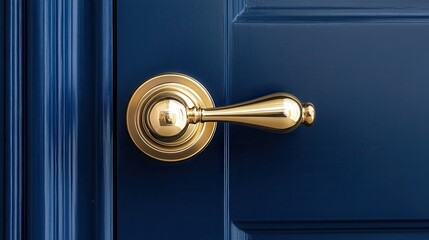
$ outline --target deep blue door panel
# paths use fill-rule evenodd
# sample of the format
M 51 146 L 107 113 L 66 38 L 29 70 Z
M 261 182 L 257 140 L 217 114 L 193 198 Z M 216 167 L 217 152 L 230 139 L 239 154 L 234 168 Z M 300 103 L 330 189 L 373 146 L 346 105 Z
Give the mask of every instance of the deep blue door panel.
M 216 135 L 207 149 L 193 160 L 176 163 L 165 163 L 151 159 L 136 148 L 127 133 L 125 122 L 125 113 L 129 98 L 138 86 L 153 75 L 165 72 L 181 72 L 200 80 L 210 92 L 216 103 L 223 104 L 224 92 L 224 25 L 224 3 L 220 1 L 119 1 L 117 7 L 117 119 L 117 177 L 117 239 L 209 239 L 218 240 L 223 238 L 223 128 L 219 127 Z
M 419 219 L 429 217 L 429 160 L 429 147 L 427 139 L 429 135 L 429 112 L 422 106 L 429 102 L 429 23 L 415 24 L 371 23 L 339 24 L 332 23 L 315 25 L 309 24 L 272 24 L 268 25 L 237 23 L 234 29 L 234 52 L 231 94 L 232 102 L 240 101 L 273 91 L 289 91 L 306 100 L 311 100 L 318 108 L 317 124 L 310 128 L 301 128 L 288 135 L 275 135 L 239 126 L 231 126 L 231 218 L 236 219 L 341 219 L 345 218 L 362 219 Z M 254 139 L 249 142 L 242 139 Z
M 266 0 L 262 1 L 232 1 L 205 3 L 198 1 L 179 3 L 175 1 L 118 1 L 117 17 L 117 131 L 117 221 L 118 239 L 265 239 L 429 239 L 429 141 L 429 113 L 424 106 L 429 100 L 429 5 L 423 1 L 326 1 L 314 2 Z M 128 137 L 124 117 L 129 97 L 140 84 L 153 75 L 170 71 L 180 72 L 193 76 L 205 85 L 218 105 L 240 102 L 278 91 L 292 93 L 302 100 L 314 102 L 317 110 L 316 124 L 310 128 L 302 127 L 287 135 L 279 135 L 241 126 L 220 124 L 214 140 L 201 155 L 180 163 L 163 163 L 147 157 L 136 148 Z
M 230 203 L 231 219 L 233 223 L 246 222 L 240 230 L 256 239 L 312 239 L 317 233 L 325 233 L 321 239 L 422 239 L 428 238 L 429 198 L 429 147 L 427 139 L 429 135 L 429 112 L 421 109 L 429 100 L 429 47 L 429 22 L 425 20 L 404 19 L 348 22 L 343 19 L 332 19 L 327 22 L 282 22 L 277 19 L 254 17 L 250 15 L 238 21 L 233 26 L 233 68 L 231 90 L 231 102 L 238 102 L 274 91 L 286 91 L 295 94 L 303 100 L 310 100 L 316 105 L 318 112 L 316 123 L 311 129 L 301 128 L 288 135 L 275 135 L 239 126 L 231 126 L 230 138 Z M 300 235 L 291 234 L 297 221 L 301 223 Z M 350 230 L 348 234 L 326 234 L 330 231 L 340 232 Z M 378 234 L 363 234 L 366 229 L 373 229 Z M 324 228 L 324 222 L 335 221 L 330 227 Z M 355 227 L 344 224 L 351 220 L 356 221 Z M 421 228 L 426 233 L 413 233 L 415 228 Z M 401 234 L 390 233 L 400 230 Z M 268 223 L 275 221 L 275 227 Z M 313 220 L 323 220 L 317 224 Z M 315 233 L 307 235 L 306 231 Z

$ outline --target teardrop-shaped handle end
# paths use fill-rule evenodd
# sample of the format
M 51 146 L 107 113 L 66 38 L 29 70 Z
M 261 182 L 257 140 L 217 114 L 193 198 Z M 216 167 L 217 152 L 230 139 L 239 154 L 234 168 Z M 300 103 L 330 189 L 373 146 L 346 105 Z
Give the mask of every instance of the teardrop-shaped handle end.
M 303 105 L 303 123 L 307 126 L 311 126 L 314 124 L 316 113 L 315 108 L 313 104 L 309 102 L 308 102 Z

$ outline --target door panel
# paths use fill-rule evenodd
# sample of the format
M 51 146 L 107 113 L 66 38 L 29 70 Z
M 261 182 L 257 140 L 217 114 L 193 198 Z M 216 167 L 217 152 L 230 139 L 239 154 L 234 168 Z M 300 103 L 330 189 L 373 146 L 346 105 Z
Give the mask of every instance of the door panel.
M 428 170 L 429 147 L 426 139 L 429 134 L 429 113 L 422 110 L 422 104 L 428 102 L 429 75 L 427 43 L 429 39 L 429 24 L 385 24 L 379 23 L 333 24 L 273 24 L 269 25 L 238 23 L 234 27 L 233 77 L 231 90 L 232 102 L 240 101 L 273 91 L 289 91 L 304 99 L 313 101 L 318 110 L 317 123 L 310 129 L 301 128 L 287 135 L 278 135 L 238 126 L 231 126 L 231 215 L 233 219 L 275 219 L 314 218 L 318 219 L 357 218 L 389 218 L 419 219 L 429 216 L 429 179 Z M 249 142 L 242 139 L 254 139 Z
M 117 16 L 117 135 L 117 231 L 119 239 L 207 239 L 424 239 L 429 236 L 429 164 L 428 127 L 429 114 L 424 105 L 429 101 L 427 90 L 429 86 L 429 5 L 421 1 L 276 1 L 263 1 L 188 1 L 184 4 L 173 1 L 118 1 Z M 212 143 L 199 155 L 183 162 L 165 163 L 147 157 L 136 148 L 128 136 L 124 117 L 128 101 L 135 89 L 147 79 L 162 72 L 181 72 L 196 78 L 209 90 L 217 106 L 244 101 L 274 92 L 289 92 L 301 99 L 315 103 L 317 112 L 316 123 L 311 129 L 302 127 L 287 135 L 280 135 L 242 126 L 220 124 Z
M 429 84 L 428 52 L 429 28 L 427 20 L 422 18 L 415 19 L 413 13 L 409 12 L 401 17 L 395 13 L 377 12 L 388 17 L 360 16 L 364 11 L 349 12 L 316 10 L 313 17 L 307 12 L 300 14 L 278 6 L 261 6 L 262 1 L 255 1 L 255 6 L 243 11 L 233 26 L 233 36 L 231 92 L 231 102 L 237 102 L 275 91 L 292 92 L 305 101 L 310 100 L 314 103 L 318 112 L 316 123 L 312 129 L 300 129 L 287 135 L 276 135 L 240 126 L 231 126 L 230 139 L 230 217 L 238 239 L 249 237 L 255 239 L 321 239 L 421 239 L 428 227 L 429 178 L 427 173 L 429 149 L 426 139 L 429 133 L 429 114 L 421 110 L 422 103 L 429 102 L 427 91 Z

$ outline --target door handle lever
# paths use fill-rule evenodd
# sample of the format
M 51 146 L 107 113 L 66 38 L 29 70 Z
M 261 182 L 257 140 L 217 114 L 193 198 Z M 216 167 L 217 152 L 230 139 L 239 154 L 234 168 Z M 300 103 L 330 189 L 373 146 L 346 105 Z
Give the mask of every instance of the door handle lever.
M 134 93 L 129 102 L 127 113 L 127 127 L 132 140 L 144 153 L 159 160 L 166 161 L 178 161 L 186 159 L 202 151 L 209 143 L 214 134 L 217 122 L 230 122 L 253 126 L 267 130 L 282 133 L 290 132 L 302 124 L 310 126 L 315 122 L 315 109 L 312 103 L 302 104 L 295 96 L 285 93 L 277 93 L 245 102 L 228 106 L 216 108 L 208 91 L 196 80 L 188 76 L 174 73 L 156 76 L 143 83 Z
M 276 93 L 241 103 L 223 107 L 202 109 L 197 109 L 193 108 L 188 110 L 188 118 L 190 123 L 207 122 L 229 122 L 243 124 L 261 128 L 267 130 L 282 133 L 286 133 L 291 131 L 298 127 L 302 122 L 309 127 L 314 123 L 315 115 L 314 105 L 311 103 L 302 104 L 295 96 L 285 93 Z

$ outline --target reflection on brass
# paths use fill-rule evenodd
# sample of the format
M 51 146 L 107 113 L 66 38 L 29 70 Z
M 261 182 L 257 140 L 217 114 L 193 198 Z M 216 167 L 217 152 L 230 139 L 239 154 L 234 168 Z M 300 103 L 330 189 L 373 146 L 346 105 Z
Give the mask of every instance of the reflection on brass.
M 189 124 L 188 119 L 188 109 L 202 109 L 215 107 L 213 101 L 208 92 L 199 82 L 187 76 L 180 74 L 170 73 L 172 74 L 165 74 L 154 77 L 143 83 L 134 93 L 129 102 L 126 116 L 128 131 L 132 140 L 140 150 L 150 156 L 159 160 L 171 162 L 183 160 L 188 158 L 202 151 L 209 143 L 216 129 L 216 122 L 210 122 Z
M 238 104 L 224 107 L 215 108 L 213 101 L 207 90 L 198 82 L 190 77 L 180 74 L 171 73 L 158 76 L 147 81 L 138 88 L 130 100 L 127 112 L 127 127 L 133 141 L 144 153 L 159 160 L 172 162 L 186 159 L 202 151 L 209 143 L 214 134 L 217 122 L 229 122 L 243 124 L 281 133 L 289 132 L 297 128 L 302 123 L 310 127 L 314 122 L 315 116 L 315 109 L 312 103 L 302 104 L 295 96 L 285 93 L 277 93 Z
M 298 99 L 292 95 L 284 93 L 276 93 L 238 104 L 225 107 L 206 109 L 196 109 L 201 112 L 198 118 L 193 117 L 191 118 L 192 122 L 230 122 L 244 124 L 251 126 L 257 127 L 271 131 L 282 133 L 290 132 L 303 123 L 309 126 L 313 124 L 315 115 L 314 106 L 310 103 L 306 103 L 303 107 Z

